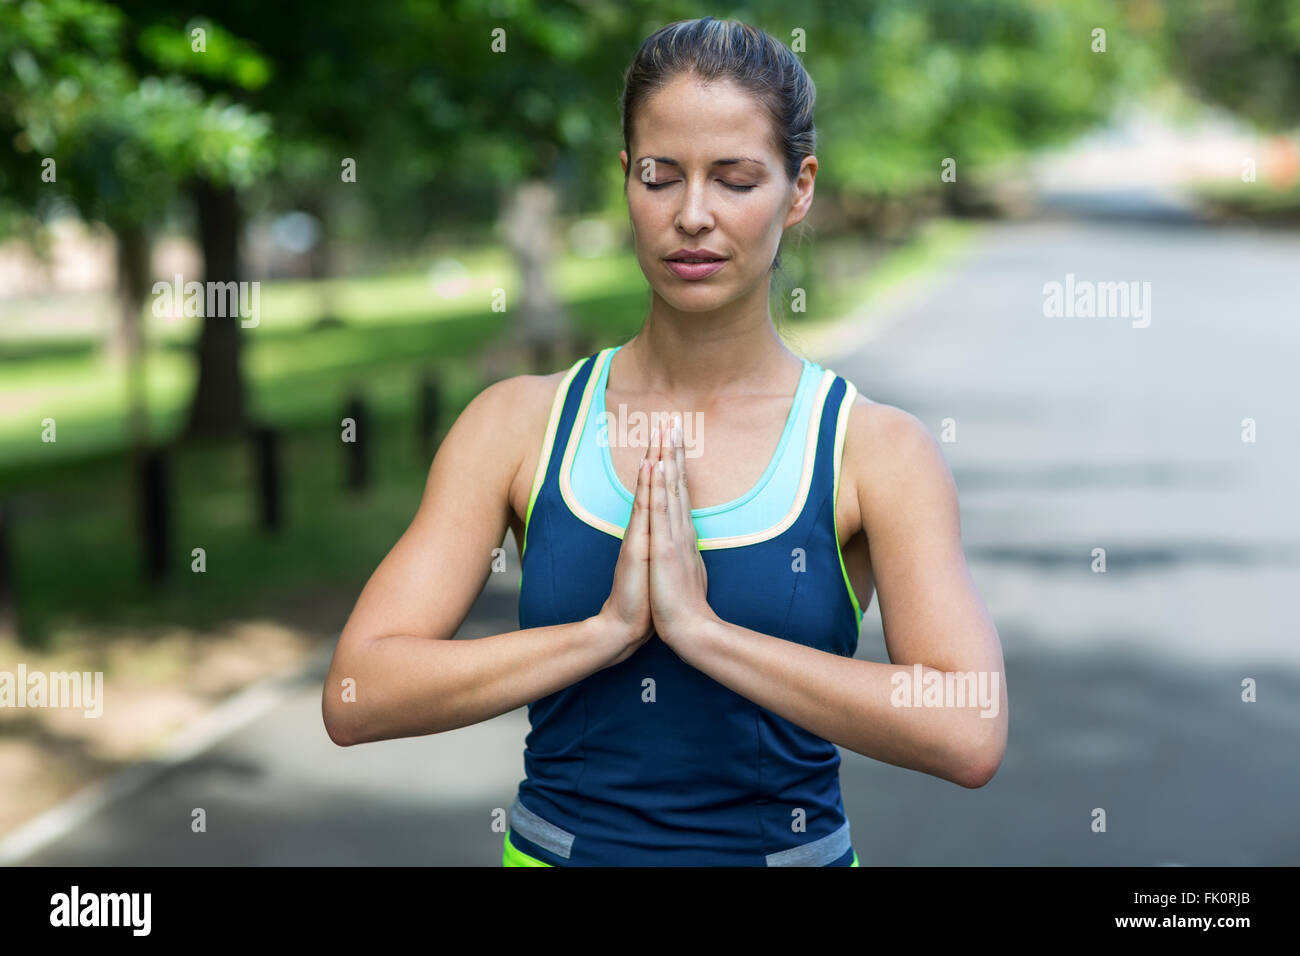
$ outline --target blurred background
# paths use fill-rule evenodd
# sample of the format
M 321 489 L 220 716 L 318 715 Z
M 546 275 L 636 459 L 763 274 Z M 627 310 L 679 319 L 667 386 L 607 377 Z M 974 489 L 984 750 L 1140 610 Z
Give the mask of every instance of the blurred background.
M 439 439 L 476 392 L 507 375 L 552 372 L 637 332 L 649 303 L 622 200 L 618 103 L 623 73 L 643 38 L 667 22 L 716 12 L 694 3 L 374 0 L 370 3 L 0 0 L 0 681 L 24 673 L 102 673 L 102 710 L 0 705 L 0 861 L 11 864 L 500 864 L 502 815 L 521 779 L 526 710 L 445 734 L 338 749 L 323 731 L 319 692 L 330 652 L 366 580 L 414 516 Z M 790 346 L 923 420 L 943 444 L 961 493 L 965 551 L 1003 640 L 1012 713 L 1008 755 L 994 781 L 975 792 L 842 750 L 843 794 L 861 864 L 1293 864 L 1300 860 L 1296 742 L 1300 726 L 1296 359 L 1300 254 L 1300 6 L 1285 0 L 849 0 L 738 4 L 723 15 L 759 26 L 795 49 L 817 85 L 818 187 L 810 220 L 785 236 L 772 313 Z M 508 535 L 506 571 L 492 574 L 458 639 L 517 629 L 518 560 Z M 1123 311 L 1050 309 L 1051 284 L 1132 286 Z M 875 601 L 865 617 L 858 657 L 887 661 Z M 190 293 L 188 283 L 233 283 L 229 300 Z

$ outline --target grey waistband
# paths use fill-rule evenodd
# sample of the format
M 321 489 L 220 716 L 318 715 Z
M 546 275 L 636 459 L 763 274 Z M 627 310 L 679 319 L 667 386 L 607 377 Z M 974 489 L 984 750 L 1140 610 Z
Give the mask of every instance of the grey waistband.
M 516 796 L 509 813 L 511 830 L 535 844 L 565 859 L 569 858 L 574 838 L 573 834 L 545 820 L 525 807 Z
M 806 844 L 766 855 L 767 866 L 824 866 L 841 857 L 851 849 L 850 825 L 848 821 L 831 834 Z M 517 795 L 509 810 L 510 829 L 520 836 L 564 859 L 570 858 L 574 835 L 542 818 L 524 806 Z
M 800 846 L 766 855 L 767 866 L 824 866 L 846 854 L 851 849 L 850 826 L 847 820 L 841 827 L 825 837 Z

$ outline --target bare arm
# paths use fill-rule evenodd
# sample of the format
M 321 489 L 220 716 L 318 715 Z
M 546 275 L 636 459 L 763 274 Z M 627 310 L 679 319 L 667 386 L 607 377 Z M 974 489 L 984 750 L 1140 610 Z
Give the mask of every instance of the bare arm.
M 489 575 L 493 549 L 502 545 L 510 517 L 509 493 L 528 442 L 539 443 L 537 389 L 547 383 L 529 375 L 494 383 L 477 396 L 458 418 L 435 455 L 417 514 L 366 584 L 340 636 L 323 689 L 322 714 L 329 737 L 340 746 L 435 733 L 483 721 L 553 693 L 622 658 L 621 636 L 595 617 L 568 624 L 519 630 L 474 640 L 452 641 Z
M 967 787 L 981 787 L 996 773 L 1005 751 L 1008 723 L 1003 657 L 997 631 L 973 583 L 962 552 L 956 487 L 939 447 L 917 419 L 898 409 L 863 401 L 852 410 L 843 467 L 854 473 L 876 581 L 889 659 L 888 664 L 846 658 L 722 621 L 710 621 L 689 662 L 738 693 L 829 741 L 882 761 L 938 776 Z M 920 664 L 923 683 L 957 671 L 985 681 L 991 705 L 954 706 L 951 698 L 942 706 L 899 706 L 902 685 L 915 685 L 915 664 Z

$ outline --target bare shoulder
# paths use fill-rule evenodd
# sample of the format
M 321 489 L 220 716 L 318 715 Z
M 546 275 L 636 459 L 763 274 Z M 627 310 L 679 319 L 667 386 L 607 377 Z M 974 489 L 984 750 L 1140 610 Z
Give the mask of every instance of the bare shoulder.
M 493 409 L 499 424 L 526 434 L 539 417 L 544 421 L 548 418 L 558 386 L 569 370 L 566 369 L 545 375 L 517 375 L 500 380 L 485 388 L 474 401 L 483 400 Z
M 843 454 L 843 471 L 853 485 L 864 510 L 874 511 L 895 506 L 904 502 L 933 501 L 956 495 L 950 468 L 939 444 L 924 423 L 914 415 L 898 407 L 874 401 L 859 393 L 855 398 L 848 417 Z
M 483 388 L 466 406 L 455 421 L 449 434 L 460 432 L 465 439 L 476 438 L 479 446 L 492 446 L 498 458 L 505 452 L 514 453 L 503 456 L 517 458 L 522 450 L 514 439 L 527 433 L 530 425 L 540 411 L 543 392 L 552 376 L 519 375 L 499 380 Z
M 485 438 L 493 442 L 505 442 L 513 465 L 509 489 L 510 502 L 513 509 L 520 514 L 526 512 L 527 502 L 553 407 L 559 387 L 569 372 L 569 368 L 543 375 L 517 375 L 495 383 L 479 395 L 492 410 L 484 416 Z
M 526 464 L 530 452 L 536 452 L 540 449 L 559 388 L 569 370 L 566 369 L 545 375 L 521 375 L 508 380 L 512 385 L 512 398 L 523 447 L 522 463 Z
M 441 475 L 470 474 L 476 477 L 479 483 L 499 489 L 508 488 L 512 496 L 517 477 L 529 453 L 534 435 L 545 428 L 556 387 L 565 372 L 546 375 L 519 375 L 499 380 L 480 390 L 458 415 L 442 441 L 431 465 L 427 487 L 433 489 Z
M 882 456 L 896 458 L 899 454 L 912 455 L 937 444 L 927 428 L 916 416 L 898 407 L 875 401 L 859 393 L 855 397 L 847 422 L 845 455 L 849 456 L 851 448 L 855 457 L 871 457 L 879 462 Z

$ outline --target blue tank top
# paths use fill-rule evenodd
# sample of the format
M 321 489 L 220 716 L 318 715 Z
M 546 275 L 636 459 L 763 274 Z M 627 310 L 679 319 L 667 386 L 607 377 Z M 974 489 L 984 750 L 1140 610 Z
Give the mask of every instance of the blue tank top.
M 508 839 L 522 852 L 550 865 L 680 865 L 695 866 L 852 865 L 854 856 L 839 787 L 839 755 L 834 745 L 740 695 L 684 662 L 654 634 L 629 658 L 530 704 L 524 759 L 526 777 L 510 810 Z M 756 486 L 731 502 L 692 511 L 707 576 L 707 601 L 721 620 L 847 657 L 855 653 L 862 613 L 844 566 L 835 525 L 835 502 L 847 418 L 857 392 L 851 383 L 807 359 L 778 448 Z M 607 432 L 621 417 L 614 408 L 606 422 L 605 390 L 613 346 L 574 363 L 557 390 L 526 513 L 519 606 L 520 629 L 579 621 L 598 613 L 611 591 L 614 569 L 634 499 L 613 468 L 608 446 L 621 435 Z

